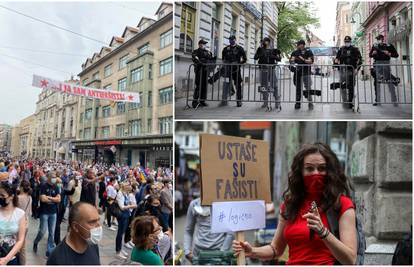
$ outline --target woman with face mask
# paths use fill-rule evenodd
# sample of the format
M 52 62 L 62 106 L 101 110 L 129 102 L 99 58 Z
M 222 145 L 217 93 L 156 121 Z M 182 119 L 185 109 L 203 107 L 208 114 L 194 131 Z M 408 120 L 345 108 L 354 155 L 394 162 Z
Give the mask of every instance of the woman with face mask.
M 135 245 L 132 251 L 131 256 L 131 261 L 138 262 L 143 265 L 164 265 L 164 264 L 159 254 L 153 251 L 159 239 L 160 233 L 162 233 L 162 228 L 158 223 L 156 218 L 152 216 L 139 216 L 134 219 L 131 225 L 132 233 L 132 238 Z
M 24 243 L 27 224 L 25 213 L 22 209 L 18 208 L 18 199 L 15 188 L 6 182 L 0 183 L 0 265 L 19 265 L 19 253 Z
M 243 250 L 248 257 L 271 260 L 279 258 L 284 252 L 287 245 L 289 249 L 289 259 L 286 264 L 301 265 L 332 265 L 336 264 L 351 265 L 356 264 L 357 254 L 357 239 L 355 209 L 354 205 L 349 196 L 351 188 L 338 159 L 333 151 L 325 144 L 318 143 L 310 145 L 306 145 L 294 156 L 288 179 L 288 187 L 283 196 L 284 200 L 280 208 L 279 222 L 272 243 L 261 247 L 253 247 L 247 242 L 233 241 L 233 249 L 237 255 Z M 328 221 L 327 213 L 332 210 L 338 211 L 339 235 L 332 233 Z

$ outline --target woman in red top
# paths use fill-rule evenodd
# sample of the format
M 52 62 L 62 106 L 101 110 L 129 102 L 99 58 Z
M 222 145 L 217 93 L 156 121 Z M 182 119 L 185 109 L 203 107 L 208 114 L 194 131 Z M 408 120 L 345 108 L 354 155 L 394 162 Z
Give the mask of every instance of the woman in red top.
M 352 201 L 349 197 L 350 186 L 336 155 L 327 145 L 320 143 L 309 145 L 304 145 L 300 151 L 294 157 L 288 179 L 288 188 L 283 195 L 284 201 L 281 206 L 278 226 L 271 244 L 260 247 L 253 247 L 247 242 L 234 241 L 232 246 L 237 256 L 243 249 L 246 256 L 266 260 L 278 258 L 282 255 L 286 247 L 289 246 L 289 259 L 287 264 L 298 265 L 333 265 L 337 263 L 344 265 L 352 265 L 356 263 L 357 247 L 357 237 L 355 221 L 355 209 Z M 326 211 L 332 208 L 339 211 L 339 240 L 330 231 Z M 312 201 L 316 203 L 317 208 L 312 208 Z

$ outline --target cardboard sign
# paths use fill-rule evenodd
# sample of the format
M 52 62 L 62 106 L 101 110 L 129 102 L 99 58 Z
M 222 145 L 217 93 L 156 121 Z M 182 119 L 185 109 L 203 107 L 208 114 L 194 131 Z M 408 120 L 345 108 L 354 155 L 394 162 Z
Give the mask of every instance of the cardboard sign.
M 211 229 L 211 233 L 216 233 L 233 232 L 251 230 L 265 228 L 265 205 L 264 201 L 261 200 L 257 201 L 247 201 L 225 202 L 212 202 Z
M 78 85 L 67 83 L 36 75 L 33 75 L 33 79 L 32 86 L 44 89 L 47 89 L 62 93 L 91 98 L 108 100 L 120 102 L 131 102 L 138 103 L 140 102 L 139 93 L 126 92 L 116 91 L 86 87 Z
M 201 179 L 201 197 L 202 205 L 210 205 L 214 202 L 235 201 L 263 200 L 268 203 L 271 202 L 270 185 L 269 160 L 269 147 L 268 143 L 264 141 L 230 136 L 205 134 L 200 134 L 200 141 Z

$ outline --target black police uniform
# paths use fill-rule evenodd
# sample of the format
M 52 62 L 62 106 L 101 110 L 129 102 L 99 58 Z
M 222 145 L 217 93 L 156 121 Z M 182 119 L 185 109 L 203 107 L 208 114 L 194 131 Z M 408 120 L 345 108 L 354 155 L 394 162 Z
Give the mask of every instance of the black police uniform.
M 305 87 L 310 93 L 311 87 L 311 77 L 310 79 L 311 71 L 311 64 L 313 64 L 314 56 L 312 52 L 308 47 L 302 50 L 298 49 L 292 52 L 291 57 L 295 57 L 294 63 L 301 65 L 299 66 L 295 66 L 293 81 L 296 88 L 296 105 L 300 105 L 301 98 L 302 94 L 302 80 L 304 81 Z M 312 59 L 312 63 L 307 63 L 298 57 L 302 56 L 305 60 Z M 303 66 L 308 65 L 310 66 Z
M 222 59 L 224 63 L 236 64 L 243 64 L 247 61 L 247 57 L 245 51 L 241 46 L 237 45 L 232 46 L 228 44 L 222 51 Z M 237 95 L 237 101 L 239 107 L 241 105 L 242 93 L 242 78 L 240 69 L 240 65 L 234 66 L 225 66 L 225 77 L 230 78 L 230 82 L 233 80 L 236 87 Z
M 277 78 L 274 67 L 269 65 L 275 65 L 279 61 L 281 61 L 281 54 L 280 50 L 276 49 L 272 49 L 263 47 L 259 47 L 254 56 L 254 60 L 258 60 L 258 64 L 267 64 L 265 65 L 259 66 L 261 78 L 261 86 L 266 88 L 266 92 L 268 89 L 268 85 L 270 82 L 270 87 L 272 88 L 275 99 L 277 99 Z M 263 96 L 264 102 L 263 106 L 267 106 L 268 93 L 263 91 Z
M 375 105 L 382 100 L 380 95 L 381 91 L 379 85 L 380 81 L 384 83 L 388 83 L 389 90 L 391 95 L 391 99 L 394 104 L 397 100 L 395 90 L 395 86 L 399 84 L 396 82 L 398 78 L 392 75 L 390 65 L 389 67 L 391 57 L 397 58 L 399 55 L 395 48 L 392 44 L 384 43 L 378 44 L 373 45 L 369 53 L 369 57 L 374 58 L 374 75 L 375 101 Z M 386 55 L 383 51 L 388 51 L 391 55 Z M 376 54 L 372 53 L 376 50 Z
M 209 66 L 203 64 L 209 63 L 213 62 L 214 59 L 211 52 L 204 48 L 199 48 L 194 50 L 192 54 L 192 59 L 195 64 L 195 69 L 194 67 L 195 75 L 195 87 L 193 97 L 193 102 L 192 104 L 194 108 L 198 105 L 198 101 L 200 98 L 200 104 L 205 105 L 205 101 L 207 96 L 207 83 L 209 71 Z
M 341 83 L 345 83 L 346 88 L 348 91 L 348 99 L 347 101 L 351 104 L 353 101 L 354 96 L 355 78 L 354 70 L 358 69 L 362 63 L 362 57 L 360 52 L 357 47 L 350 45 L 352 46 L 346 47 L 348 46 L 342 46 L 338 51 L 335 59 L 339 59 L 339 64 L 347 66 L 340 67 L 341 77 Z

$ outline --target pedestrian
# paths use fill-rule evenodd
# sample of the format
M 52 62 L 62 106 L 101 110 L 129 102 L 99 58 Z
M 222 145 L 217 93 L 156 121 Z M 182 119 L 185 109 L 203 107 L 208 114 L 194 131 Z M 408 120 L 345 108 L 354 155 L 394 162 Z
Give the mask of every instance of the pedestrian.
M 55 171 L 49 171 L 47 175 L 47 182 L 42 184 L 40 187 L 40 200 L 39 215 L 40 221 L 38 233 L 33 243 L 33 250 L 36 254 L 38 249 L 38 244 L 43 237 L 47 230 L 48 231 L 47 248 L 46 253 L 46 257 L 48 257 L 55 247 L 54 235 L 56 224 L 58 208 L 58 204 L 60 203 L 61 199 L 59 192 L 59 190 L 56 185 L 57 180 Z
M 246 63 L 247 57 L 244 49 L 240 45 L 236 44 L 236 38 L 233 34 L 229 38 L 229 45 L 223 48 L 222 53 L 222 58 L 224 65 L 225 86 L 223 86 L 223 99 L 221 105 L 227 105 L 227 100 L 229 93 L 233 94 L 234 89 L 232 83 L 233 81 L 236 88 L 237 107 L 242 107 L 242 96 L 243 94 L 242 89 L 242 85 L 243 79 L 241 75 L 241 65 Z
M 132 223 L 132 236 L 133 242 L 135 246 L 132 251 L 131 256 L 131 261 L 139 263 L 143 265 L 164 265 L 160 255 L 153 251 L 154 247 L 158 241 L 158 236 L 162 231 L 162 229 L 158 223 L 155 217 L 151 216 L 139 216 L 134 219 Z
M 100 259 L 98 243 L 102 238 L 103 232 L 98 211 L 95 206 L 85 202 L 77 202 L 70 208 L 68 222 L 69 226 L 67 235 L 57 247 L 53 251 L 47 261 L 47 265 L 100 265 Z
M 201 206 L 201 198 L 196 198 L 190 202 L 187 212 L 184 235 L 184 253 L 186 258 L 190 261 L 192 261 L 193 257 L 197 257 L 200 251 L 211 251 L 216 250 L 225 251 L 229 251 L 231 247 L 231 243 L 234 238 L 234 234 L 230 232 L 224 233 L 211 233 L 211 207 L 207 206 Z
M 98 174 L 99 180 L 99 188 L 98 193 L 99 201 L 99 205 L 98 205 L 102 212 L 105 212 L 105 204 L 106 200 L 104 194 L 106 190 L 105 177 L 105 175 L 103 174 L 99 175 Z
M 300 40 L 296 43 L 297 49 L 291 53 L 289 61 L 291 64 L 295 64 L 294 66 L 290 66 L 291 71 L 293 70 L 294 75 L 293 80 L 294 84 L 296 87 L 296 98 L 295 109 L 300 109 L 302 100 L 302 81 L 307 92 L 306 91 L 305 98 L 307 95 L 308 103 L 308 107 L 311 111 L 313 108 L 311 86 L 312 86 L 311 71 L 311 66 L 314 61 L 314 56 L 312 52 L 309 48 L 305 48 L 305 40 Z
M 37 169 L 34 173 L 32 179 L 31 177 L 30 182 L 32 190 L 32 217 L 36 219 L 40 216 L 38 216 L 39 200 L 40 194 L 39 195 L 40 190 L 41 178 L 42 174 L 40 170 L 37 167 Z
M 173 198 L 172 191 L 169 187 L 170 182 L 171 184 L 171 179 L 167 177 L 164 177 L 162 181 L 163 183 L 163 187 L 160 193 L 161 211 L 161 213 L 163 217 L 163 221 L 171 228 L 172 224 L 170 226 L 170 217 L 172 216 L 173 206 Z
M 73 206 L 75 204 L 80 201 L 80 199 L 82 188 L 82 183 L 80 182 L 81 176 L 78 176 L 74 173 L 72 176 L 71 180 L 69 181 L 67 193 L 69 197 L 69 207 Z
M 198 48 L 192 52 L 192 60 L 194 64 L 195 80 L 194 92 L 193 97 L 192 107 L 196 108 L 199 106 L 208 106 L 206 102 L 207 96 L 207 80 L 209 72 L 210 67 L 206 64 L 214 62 L 214 60 L 211 52 L 206 49 L 206 44 L 209 43 L 205 40 L 201 39 L 198 43 Z
M 28 180 L 26 179 L 21 182 L 18 197 L 18 207 L 24 211 L 25 213 L 26 221 L 27 219 L 28 221 L 32 214 L 31 209 L 32 201 L 30 184 Z M 26 238 L 29 224 L 27 222 L 26 226 L 26 230 L 25 235 L 24 242 L 20 251 L 19 258 L 19 263 L 22 265 L 26 265 L 26 247 L 25 249 L 26 242 Z
M 351 109 L 355 106 L 353 105 L 354 97 L 354 91 L 357 72 L 360 67 L 362 63 L 362 57 L 360 52 L 358 48 L 352 45 L 352 40 L 350 36 L 344 36 L 344 45 L 338 51 L 334 63 L 346 66 L 340 66 L 340 82 L 345 85 L 345 89 L 341 87 L 341 90 L 347 89 L 348 94 L 342 94 L 348 96 L 343 98 L 343 102 L 348 104 L 348 108 Z
M 2 182 L 0 185 L 0 249 L 0 265 L 20 265 L 19 259 L 19 253 L 24 244 L 25 237 L 27 226 L 27 222 L 24 210 L 18 208 L 18 197 L 14 187 L 6 182 Z
M 93 168 L 89 168 L 85 171 L 85 175 L 82 180 L 82 189 L 80 199 L 80 201 L 89 203 L 94 206 L 96 206 L 96 188 L 95 184 L 97 180 Z
M 137 207 L 136 203 L 131 201 L 133 197 L 134 201 L 136 196 L 130 197 L 132 189 L 129 183 L 125 182 L 121 184 L 121 188 L 118 193 L 116 197 L 116 201 L 121 211 L 120 217 L 117 217 L 118 225 L 118 229 L 116 237 L 116 256 L 121 259 L 127 259 L 128 254 L 122 248 L 122 240 L 125 233 L 127 229 L 129 220 L 132 214 L 132 210 Z
M 106 190 L 106 215 L 107 225 L 109 228 L 109 229 L 113 231 L 117 231 L 117 228 L 113 225 L 112 224 L 112 215 L 109 208 L 115 200 L 117 195 L 117 190 L 116 190 L 114 185 L 115 181 L 115 177 L 113 176 L 111 176 L 107 185 Z
M 262 259 L 276 259 L 284 253 L 286 246 L 289 246 L 289 259 L 286 264 L 295 265 L 332 265 L 336 264 L 347 265 L 355 265 L 357 257 L 357 240 L 355 207 L 350 197 L 350 190 L 349 181 L 335 153 L 325 143 L 305 144 L 294 157 L 288 179 L 288 187 L 283 196 L 283 202 L 280 207 L 280 213 L 277 228 L 271 244 L 259 247 L 253 247 L 247 242 L 233 241 L 233 249 L 237 255 L 243 250 L 247 257 Z M 338 211 L 339 238 L 330 232 L 327 213 L 331 208 Z
M 269 92 L 273 92 L 276 104 L 276 108 L 278 108 L 280 104 L 280 98 L 278 92 L 278 88 L 276 70 L 276 66 L 277 62 L 281 61 L 281 54 L 280 50 L 271 47 L 271 41 L 269 37 L 265 37 L 262 41 L 254 56 L 254 60 L 258 60 L 260 75 L 260 81 L 263 97 L 264 102 L 261 108 L 268 107 L 268 98 Z
M 388 84 L 389 89 L 391 97 L 391 100 L 396 108 L 398 106 L 397 97 L 395 90 L 395 86 L 399 84 L 396 80 L 396 77 L 393 76 L 391 72 L 390 61 L 391 58 L 398 58 L 399 55 L 394 46 L 385 42 L 385 37 L 381 34 L 376 37 L 377 42 L 373 45 L 369 53 L 369 57 L 374 58 L 374 67 L 376 74 L 375 83 L 376 81 L 375 92 L 375 101 L 374 106 L 382 102 L 381 97 L 381 92 L 380 83 Z

